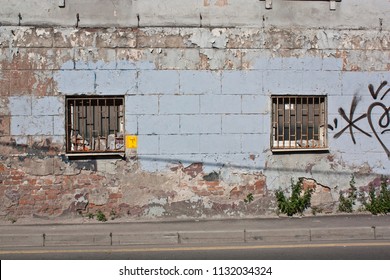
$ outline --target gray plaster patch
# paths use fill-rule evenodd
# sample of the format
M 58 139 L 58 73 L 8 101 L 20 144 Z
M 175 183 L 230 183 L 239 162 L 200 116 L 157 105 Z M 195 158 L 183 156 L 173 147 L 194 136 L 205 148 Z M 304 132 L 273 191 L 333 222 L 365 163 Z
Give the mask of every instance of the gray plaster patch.
M 152 206 L 145 210 L 144 216 L 145 215 L 147 217 L 160 217 L 165 215 L 166 211 L 162 206 Z

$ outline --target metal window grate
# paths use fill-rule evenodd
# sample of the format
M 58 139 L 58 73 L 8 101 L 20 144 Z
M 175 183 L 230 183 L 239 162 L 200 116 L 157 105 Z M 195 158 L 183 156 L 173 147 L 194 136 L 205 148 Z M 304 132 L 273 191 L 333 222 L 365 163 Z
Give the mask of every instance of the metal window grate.
M 326 96 L 272 96 L 272 135 L 271 146 L 273 150 L 300 149 L 326 149 L 328 145 L 327 140 L 327 115 Z
M 113 152 L 124 151 L 124 97 L 102 96 L 97 97 L 66 97 L 66 126 L 67 148 L 67 153 L 92 153 Z

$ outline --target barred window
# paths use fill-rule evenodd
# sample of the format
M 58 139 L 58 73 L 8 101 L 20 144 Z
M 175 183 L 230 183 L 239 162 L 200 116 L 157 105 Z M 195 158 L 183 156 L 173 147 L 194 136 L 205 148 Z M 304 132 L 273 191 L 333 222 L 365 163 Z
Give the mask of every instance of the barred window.
M 104 153 L 116 153 L 124 151 L 124 100 L 123 96 L 103 96 L 93 97 L 78 96 L 76 97 L 66 97 L 66 147 L 67 153 L 81 154 Z
M 327 113 L 326 96 L 272 96 L 272 127 L 271 146 L 273 151 L 291 149 L 297 150 L 318 149 L 327 149 Z

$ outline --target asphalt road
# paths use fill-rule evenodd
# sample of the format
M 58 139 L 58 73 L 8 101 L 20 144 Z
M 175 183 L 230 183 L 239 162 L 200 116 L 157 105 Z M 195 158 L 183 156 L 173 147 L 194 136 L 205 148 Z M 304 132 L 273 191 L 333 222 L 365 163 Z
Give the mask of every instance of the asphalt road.
M 377 242 L 371 241 L 355 241 L 357 242 L 339 243 L 281 244 L 269 245 L 259 245 L 237 244 L 233 245 L 225 244 L 220 244 L 217 246 L 174 246 L 169 247 L 165 246 L 115 247 L 78 247 L 71 248 L 67 247 L 59 248 L 9 248 L 0 250 L 0 259 L 5 260 L 99 260 L 210 260 L 390 260 L 390 241 Z

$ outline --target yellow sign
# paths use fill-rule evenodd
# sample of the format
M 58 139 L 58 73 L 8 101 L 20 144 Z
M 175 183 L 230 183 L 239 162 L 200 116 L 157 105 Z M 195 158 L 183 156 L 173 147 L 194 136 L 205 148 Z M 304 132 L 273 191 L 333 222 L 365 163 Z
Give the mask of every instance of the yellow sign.
M 137 147 L 137 136 L 135 135 L 126 135 L 126 148 L 129 149 L 136 149 Z

